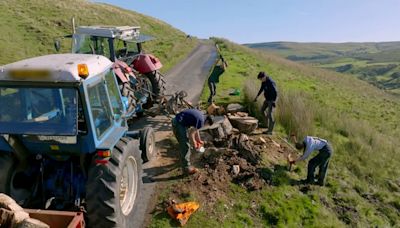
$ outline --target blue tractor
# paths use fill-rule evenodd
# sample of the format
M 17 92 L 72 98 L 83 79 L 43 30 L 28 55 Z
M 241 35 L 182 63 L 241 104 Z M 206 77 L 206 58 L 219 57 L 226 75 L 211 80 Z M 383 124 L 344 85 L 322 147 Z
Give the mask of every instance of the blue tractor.
M 126 99 L 121 95 L 113 69 L 113 63 L 105 57 L 96 55 L 74 54 L 60 54 L 32 58 L 0 67 L 0 192 L 8 194 L 24 207 L 58 210 L 85 211 L 88 227 L 130 227 L 135 209 L 139 203 L 142 180 L 142 160 L 147 161 L 153 159 L 155 154 L 154 133 L 151 128 L 145 128 L 142 132 L 128 131 Z

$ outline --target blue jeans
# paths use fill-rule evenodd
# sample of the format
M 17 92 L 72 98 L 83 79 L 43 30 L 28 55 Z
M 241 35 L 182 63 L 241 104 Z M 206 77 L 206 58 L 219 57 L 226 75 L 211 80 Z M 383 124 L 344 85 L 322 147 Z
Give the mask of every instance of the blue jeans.
M 265 115 L 267 127 L 268 129 L 268 133 L 272 133 L 275 123 L 274 117 L 273 113 L 275 108 L 275 101 L 271 101 L 265 100 L 261 109 L 261 112 Z M 265 112 L 266 111 L 268 112 Z
M 332 156 L 333 152 L 331 145 L 328 142 L 319 152 L 316 156 L 309 161 L 308 166 L 307 182 L 314 183 L 315 179 L 315 178 L 314 174 L 317 167 L 319 168 L 319 170 L 317 178 L 317 183 L 321 185 L 324 185 L 330 158 Z
M 180 123 L 174 118 L 172 120 L 172 124 L 173 132 L 179 144 L 180 154 L 180 158 L 181 164 L 184 169 L 188 168 L 191 165 L 190 160 L 191 153 L 190 148 L 190 143 L 187 134 L 187 128 Z
M 210 81 L 209 80 L 208 84 L 210 92 L 210 97 L 209 95 L 208 102 L 209 104 L 213 103 L 213 98 L 216 94 L 216 82 Z

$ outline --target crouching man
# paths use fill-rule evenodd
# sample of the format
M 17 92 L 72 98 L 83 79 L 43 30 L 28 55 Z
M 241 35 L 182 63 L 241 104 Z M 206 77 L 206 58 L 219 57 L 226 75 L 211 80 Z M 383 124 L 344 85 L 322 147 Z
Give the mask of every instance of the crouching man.
M 330 159 L 333 153 L 332 148 L 330 144 L 327 140 L 316 137 L 306 136 L 302 142 L 297 142 L 295 137 L 292 136 L 295 142 L 296 149 L 303 150 L 304 154 L 300 157 L 294 160 L 289 161 L 292 165 L 300 161 L 303 161 L 309 157 L 313 151 L 317 150 L 320 152 L 316 156 L 311 159 L 308 164 L 308 168 L 307 179 L 302 181 L 305 184 L 317 184 L 321 186 L 325 185 L 325 180 Z M 316 181 L 315 178 L 315 171 L 318 166 L 319 172 Z
M 204 143 L 200 137 L 199 130 L 206 125 L 212 124 L 212 120 L 210 116 L 205 116 L 202 112 L 196 109 L 187 109 L 177 114 L 172 120 L 172 125 L 174 134 L 179 143 L 180 155 L 181 164 L 183 169 L 184 174 L 190 175 L 194 174 L 199 171 L 192 166 L 190 162 L 191 150 L 190 141 L 192 141 L 196 149 L 200 148 Z

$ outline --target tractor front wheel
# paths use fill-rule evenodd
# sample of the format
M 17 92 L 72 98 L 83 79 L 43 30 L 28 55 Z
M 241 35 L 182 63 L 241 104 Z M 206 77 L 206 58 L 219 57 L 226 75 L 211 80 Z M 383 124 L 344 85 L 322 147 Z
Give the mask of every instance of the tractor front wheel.
M 88 180 L 86 188 L 87 214 L 89 227 L 131 227 L 134 212 L 138 205 L 142 183 L 142 162 L 140 156 L 139 146 L 137 141 L 129 138 L 122 138 L 117 144 L 112 151 L 111 156 L 107 163 L 95 162 L 99 158 L 95 155 L 89 169 Z
M 157 151 L 157 149 L 155 143 L 155 134 L 153 128 L 149 127 L 145 127 L 140 133 L 140 149 L 142 153 L 142 156 L 143 162 L 147 162 L 152 160 L 156 157 Z

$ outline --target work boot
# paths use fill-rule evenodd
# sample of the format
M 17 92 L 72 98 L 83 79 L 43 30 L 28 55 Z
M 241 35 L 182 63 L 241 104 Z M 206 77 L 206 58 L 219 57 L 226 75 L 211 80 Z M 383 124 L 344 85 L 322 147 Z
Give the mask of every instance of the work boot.
M 196 168 L 191 166 L 187 168 L 185 168 L 185 174 L 188 175 L 192 175 L 198 172 L 199 170 Z
M 300 179 L 300 184 L 306 185 L 315 184 L 315 182 L 311 180 L 305 179 L 301 180 Z

